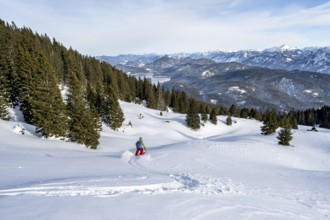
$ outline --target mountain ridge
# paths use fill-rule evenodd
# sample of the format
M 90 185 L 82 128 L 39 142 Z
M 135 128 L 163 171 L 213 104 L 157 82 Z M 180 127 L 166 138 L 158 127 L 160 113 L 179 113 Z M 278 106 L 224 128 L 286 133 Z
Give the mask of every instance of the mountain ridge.
M 105 57 L 99 59 L 109 62 L 117 68 L 122 70 L 130 74 L 145 73 L 151 73 L 156 76 L 165 76 L 171 79 L 164 83 L 164 87 L 173 88 L 185 91 L 190 95 L 208 103 L 219 104 L 226 106 L 234 104 L 240 107 L 256 107 L 262 110 L 274 108 L 283 111 L 288 111 L 292 109 L 303 109 L 330 105 L 330 49 L 327 47 L 320 48 L 316 47 L 311 47 L 304 49 L 291 48 L 285 45 L 279 47 L 266 49 L 262 51 L 245 50 L 234 52 L 227 52 L 215 51 L 204 53 L 183 53 L 164 55 L 124 55 L 120 56 L 121 62 L 115 57 L 110 57 L 110 60 Z
M 301 49 L 297 48 L 291 48 L 285 44 L 279 47 L 268 48 L 263 50 L 244 50 L 225 52 L 227 51 L 214 51 L 204 52 L 184 53 L 162 54 L 144 54 L 142 55 L 132 54 L 113 56 L 99 56 L 96 58 L 110 63 L 116 66 L 119 64 L 125 65 L 127 61 L 131 61 L 137 63 L 141 66 L 154 61 L 162 57 L 167 56 L 177 59 L 187 58 L 187 57 L 195 59 L 204 58 L 217 62 L 238 62 L 252 66 L 269 67 L 267 68 L 280 69 L 309 71 L 330 74 L 330 47 L 306 47 Z

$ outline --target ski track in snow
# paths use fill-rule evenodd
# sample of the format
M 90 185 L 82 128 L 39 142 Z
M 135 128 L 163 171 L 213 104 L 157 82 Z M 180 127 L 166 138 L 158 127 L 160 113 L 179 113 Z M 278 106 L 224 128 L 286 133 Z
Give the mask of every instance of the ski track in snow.
M 128 160 L 128 164 L 145 174 L 134 176 L 124 177 L 126 176 L 104 177 L 74 178 L 59 180 L 45 180 L 41 182 L 22 184 L 21 186 L 11 187 L 0 190 L 0 196 L 14 196 L 23 195 L 67 197 L 72 196 L 84 196 L 107 197 L 119 195 L 125 193 L 153 194 L 162 193 L 169 193 L 176 192 L 200 194 L 210 195 L 233 194 L 246 194 L 243 184 L 238 184 L 229 179 L 223 178 L 212 178 L 200 175 L 187 173 L 164 173 L 152 170 L 142 165 L 140 161 L 147 160 L 149 158 L 137 158 L 133 156 Z
M 151 194 L 155 195 L 160 194 L 181 193 L 196 194 L 212 196 L 240 196 L 243 198 L 256 197 L 269 198 L 276 200 L 283 201 L 283 192 L 286 196 L 285 202 L 299 204 L 307 209 L 313 210 L 323 214 L 324 217 L 330 218 L 330 200 L 320 192 L 296 191 L 276 192 L 276 190 L 269 188 L 252 187 L 245 184 L 235 182 L 229 178 L 222 177 L 222 178 L 209 177 L 205 175 L 181 172 L 173 173 L 162 172 L 148 168 L 147 164 L 154 159 L 147 155 L 140 157 L 135 157 L 131 152 L 127 151 L 121 154 L 121 161 L 127 164 L 139 172 L 138 174 L 122 176 L 84 177 L 56 179 L 52 179 L 36 182 L 32 182 L 0 189 L 0 197 L 7 196 L 20 196 L 24 195 L 35 196 L 58 197 L 75 197 L 80 196 L 103 197 L 113 197 L 128 193 L 139 194 Z M 253 216 L 272 217 L 278 218 L 282 215 L 296 217 L 293 213 L 286 212 L 274 208 L 254 207 L 241 205 L 237 206 L 234 205 L 230 207 L 210 207 L 206 212 L 196 214 L 194 219 L 206 219 L 219 213 L 231 212 L 235 211 L 245 213 L 243 216 L 249 215 Z M 197 204 L 196 198 L 189 201 L 193 204 Z M 188 146 L 193 142 L 187 142 Z M 178 206 L 188 204 L 178 204 Z

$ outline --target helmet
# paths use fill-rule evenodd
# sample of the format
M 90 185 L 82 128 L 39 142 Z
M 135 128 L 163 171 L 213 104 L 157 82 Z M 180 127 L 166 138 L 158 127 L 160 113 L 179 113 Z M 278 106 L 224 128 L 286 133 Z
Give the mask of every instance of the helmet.
M 142 137 L 140 137 L 139 139 L 141 142 L 142 138 Z

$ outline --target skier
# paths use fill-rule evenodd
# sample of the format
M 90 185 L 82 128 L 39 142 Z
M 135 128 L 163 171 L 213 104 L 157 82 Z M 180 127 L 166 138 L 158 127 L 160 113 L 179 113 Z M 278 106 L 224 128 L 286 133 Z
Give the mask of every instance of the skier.
M 145 154 L 146 150 L 145 144 L 144 143 L 142 137 L 140 137 L 138 141 L 136 143 L 136 149 L 137 147 L 136 151 L 135 156 L 137 156 Z

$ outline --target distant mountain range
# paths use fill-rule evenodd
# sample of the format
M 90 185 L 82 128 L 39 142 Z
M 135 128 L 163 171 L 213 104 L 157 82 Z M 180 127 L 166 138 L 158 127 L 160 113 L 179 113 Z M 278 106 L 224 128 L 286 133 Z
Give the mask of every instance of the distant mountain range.
M 273 108 L 280 110 L 301 109 L 330 105 L 330 47 L 317 48 L 315 47 L 300 49 L 291 49 L 285 46 L 258 51 L 249 50 L 245 51 L 229 52 L 216 51 L 204 53 L 182 53 L 166 55 L 153 54 L 141 55 L 100 56 L 99 59 L 110 63 L 120 69 L 130 74 L 151 73 L 157 76 L 165 76 L 171 79 L 164 84 L 166 87 L 180 89 L 185 91 L 192 96 L 204 101 L 227 106 L 234 104 L 240 107 L 251 107 L 258 108 L 262 110 Z

